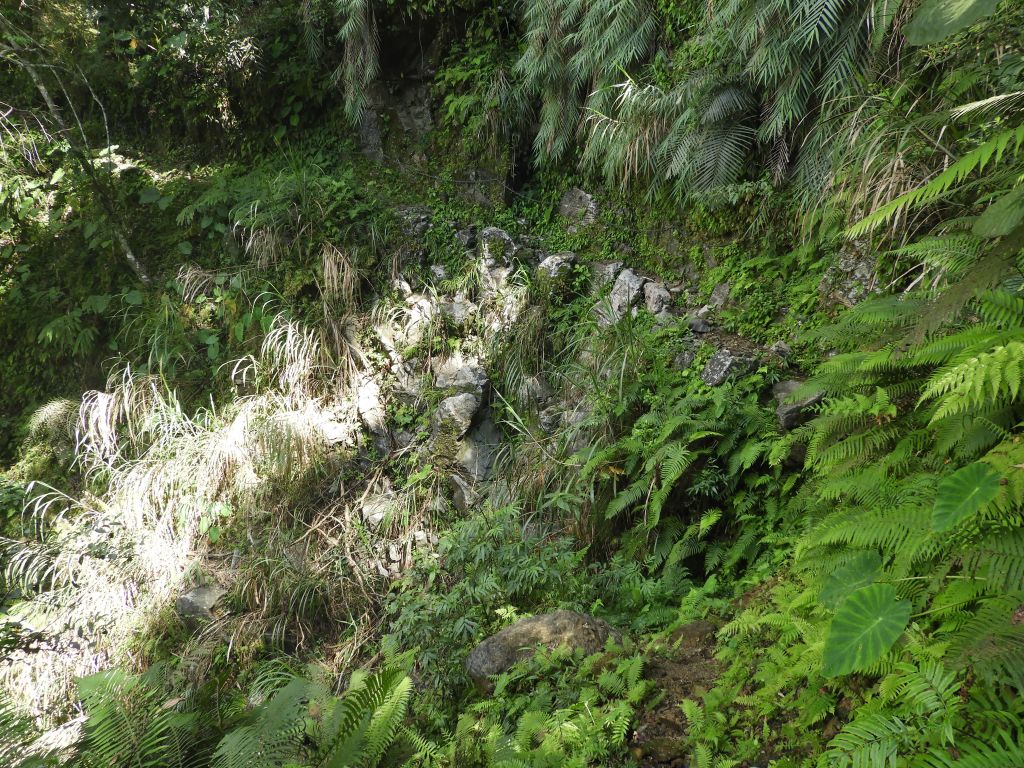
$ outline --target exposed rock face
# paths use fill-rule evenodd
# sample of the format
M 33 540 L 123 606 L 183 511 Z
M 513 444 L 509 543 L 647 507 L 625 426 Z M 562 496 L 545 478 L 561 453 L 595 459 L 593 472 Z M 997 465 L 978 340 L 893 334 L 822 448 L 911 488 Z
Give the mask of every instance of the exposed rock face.
M 507 265 L 518 250 L 517 246 L 513 238 L 505 231 L 497 227 L 486 227 L 479 235 L 479 242 L 482 256 L 486 266 L 491 267 L 497 265 Z
M 475 226 L 471 226 L 457 231 L 456 236 L 457 241 L 466 249 L 471 249 L 475 247 L 477 242 L 476 228 Z
M 456 458 L 469 476 L 476 482 L 482 482 L 490 477 L 497 453 L 502 441 L 502 434 L 491 417 L 489 411 L 485 410 L 477 425 L 473 427 L 465 437 L 461 444 Z
M 477 645 L 466 660 L 466 670 L 478 687 L 484 690 L 490 690 L 489 677 L 507 671 L 517 662 L 530 657 L 538 644 L 553 649 L 564 645 L 574 649 L 580 649 L 588 655 L 602 650 L 610 638 L 617 642 L 621 642 L 621 634 L 606 622 L 588 615 L 564 610 L 560 610 L 519 620 Z
M 403 229 L 407 235 L 418 237 L 426 233 L 432 227 L 432 212 L 429 208 L 418 206 L 409 207 L 396 209 L 396 214 L 402 222 Z
M 728 349 L 724 348 L 716 352 L 707 362 L 701 374 L 701 379 L 710 386 L 717 386 L 723 383 L 731 376 L 742 376 L 750 371 L 754 361 L 750 358 L 735 354 Z
M 394 509 L 395 499 L 393 495 L 381 493 L 369 496 L 363 502 L 360 509 L 361 518 L 365 525 L 376 530 Z
M 810 419 L 813 415 L 808 409 L 822 401 L 823 393 L 814 393 L 794 401 L 790 401 L 791 396 L 803 386 L 804 382 L 793 380 L 786 380 L 773 385 L 773 393 L 778 403 L 776 413 L 780 427 L 786 430 L 792 429 Z
M 712 291 L 709 301 L 709 306 L 721 309 L 726 305 L 730 296 L 730 286 L 728 282 L 717 284 Z
M 175 606 L 178 615 L 187 623 L 193 624 L 214 619 L 213 609 L 217 601 L 227 592 L 222 588 L 215 585 L 208 585 L 195 588 L 181 595 L 176 599 Z
M 603 324 L 607 325 L 618 321 L 638 303 L 643 294 L 643 289 L 647 279 L 637 274 L 630 269 L 624 269 L 618 275 L 609 297 L 610 306 L 612 317 L 600 317 Z
M 386 413 L 383 404 L 379 385 L 375 379 L 365 374 L 357 383 L 356 399 L 357 409 L 360 420 L 373 437 L 375 446 L 380 453 L 387 453 L 390 448 L 389 444 L 390 440 Z
M 436 364 L 434 368 L 435 378 L 435 388 L 443 390 L 455 389 L 459 391 L 473 393 L 479 396 L 488 383 L 488 377 L 485 370 L 476 358 L 464 358 L 460 353 Z
M 479 406 L 480 401 L 477 395 L 470 393 L 462 393 L 445 399 L 440 402 L 434 415 L 435 428 L 446 425 L 451 426 L 456 436 L 461 437 L 469 430 L 474 416 Z
M 595 292 L 599 291 L 606 285 L 613 283 L 623 268 L 623 262 L 619 261 L 614 261 L 595 264 L 592 269 L 592 274 L 591 279 L 592 287 Z
M 652 281 L 644 284 L 643 288 L 645 305 L 646 309 L 652 314 L 657 315 L 668 309 L 672 300 L 671 294 L 664 284 Z
M 874 258 L 855 244 L 841 255 L 836 263 L 827 270 L 819 286 L 819 292 L 825 300 L 851 307 L 863 300 L 876 289 L 875 266 Z
M 558 209 L 559 214 L 574 222 L 567 228 L 571 232 L 576 232 L 579 227 L 589 225 L 595 221 L 598 213 L 597 203 L 593 196 L 579 188 L 572 188 L 565 193 L 560 201 Z
M 712 326 L 710 322 L 702 317 L 696 316 L 687 317 L 687 323 L 691 331 L 695 333 L 707 333 L 712 330 Z
M 457 297 L 450 302 L 446 302 L 440 305 L 440 310 L 443 317 L 450 323 L 458 328 L 463 328 L 471 323 L 478 313 L 478 309 L 477 305 L 463 298 Z

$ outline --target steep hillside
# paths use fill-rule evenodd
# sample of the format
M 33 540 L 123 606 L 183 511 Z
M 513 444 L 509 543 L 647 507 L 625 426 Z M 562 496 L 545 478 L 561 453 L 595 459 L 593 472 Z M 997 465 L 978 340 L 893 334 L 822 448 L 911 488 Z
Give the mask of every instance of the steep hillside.
M 754 0 L 724 2 L 528 0 L 515 6 L 466 0 L 152 3 L 30 0 L 0 8 L 0 649 L 0 762 L 14 766 L 693 766 L 697 768 L 982 768 L 1024 765 L 1024 492 L 1021 389 L 1024 343 L 1024 9 L 1011 0 L 897 2 Z

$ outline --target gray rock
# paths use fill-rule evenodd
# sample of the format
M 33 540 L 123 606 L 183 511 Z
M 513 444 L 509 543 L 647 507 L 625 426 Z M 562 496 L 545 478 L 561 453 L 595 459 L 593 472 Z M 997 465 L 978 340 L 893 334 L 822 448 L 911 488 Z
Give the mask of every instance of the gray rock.
M 465 392 L 469 392 L 479 396 L 488 383 L 488 378 L 485 370 L 475 358 L 464 358 L 460 353 L 451 357 L 436 363 L 434 367 L 435 379 L 435 388 L 443 390 L 453 389 Z
M 778 403 L 776 411 L 779 424 L 782 429 L 788 430 L 798 426 L 813 417 L 813 413 L 808 410 L 823 400 L 823 393 L 815 393 L 793 400 L 792 396 L 803 386 L 804 382 L 793 380 L 780 381 L 773 386 L 773 393 Z
M 695 358 L 695 353 L 691 350 L 684 350 L 676 355 L 673 359 L 672 366 L 674 369 L 683 370 L 691 366 Z
M 710 306 L 720 309 L 728 303 L 730 296 L 730 287 L 729 283 L 725 282 L 716 285 L 711 294 L 709 301 Z
M 429 208 L 418 206 L 411 206 L 396 209 L 396 214 L 402 223 L 403 230 L 407 235 L 419 237 L 425 234 L 432 227 L 432 212 Z
M 650 281 L 643 285 L 644 300 L 646 309 L 652 314 L 657 315 L 663 311 L 668 309 L 671 304 L 672 298 L 671 294 L 663 283 Z
M 469 324 L 476 316 L 478 312 L 478 308 L 476 304 L 464 299 L 458 298 L 440 305 L 440 311 L 442 315 L 448 322 L 457 327 L 463 328 Z
M 375 446 L 382 455 L 390 451 L 390 438 L 387 423 L 387 417 L 381 396 L 379 384 L 371 376 L 365 375 L 358 380 L 356 387 L 356 402 L 357 410 L 360 420 L 373 437 Z
M 477 501 L 477 495 L 471 484 L 457 474 L 453 474 L 450 478 L 453 492 L 453 503 L 457 510 L 465 514 L 469 512 L 475 505 Z
M 613 283 L 623 268 L 624 264 L 620 261 L 613 261 L 594 264 L 592 268 L 591 280 L 592 288 L 596 293 L 606 286 Z
M 595 221 L 598 213 L 597 203 L 593 196 L 579 188 L 572 188 L 564 194 L 559 204 L 558 213 L 572 222 L 567 229 L 571 232 L 577 231 L 579 227 L 591 224 Z
M 749 372 L 752 368 L 754 361 L 747 357 L 736 355 L 728 349 L 724 348 L 719 350 L 709 359 L 701 373 L 701 379 L 710 386 L 717 386 L 723 383 L 731 376 L 741 376 Z
M 610 296 L 611 309 L 614 314 L 614 320 L 622 319 L 623 315 L 638 303 L 645 283 L 647 282 L 646 278 L 636 274 L 630 269 L 624 269 L 618 276 L 612 289 Z
M 865 243 L 855 242 L 848 245 L 835 264 L 828 268 L 819 285 L 819 292 L 826 301 L 851 307 L 863 300 L 872 292 L 878 289 L 875 274 L 875 260 Z
M 780 357 L 786 358 L 792 354 L 792 348 L 785 342 L 780 340 L 773 343 L 768 349 L 768 351 Z
M 695 333 L 707 333 L 712 330 L 712 326 L 710 322 L 703 317 L 691 316 L 686 320 L 691 331 Z
M 538 421 L 541 428 L 545 433 L 550 434 L 554 432 L 561 424 L 563 417 L 563 410 L 561 405 L 556 403 L 541 410 L 538 416 Z
M 531 657 L 537 646 L 553 649 L 563 646 L 582 651 L 588 655 L 602 651 L 610 639 L 621 643 L 622 635 L 606 622 L 588 615 L 564 610 L 554 612 L 521 619 L 480 643 L 470 653 L 465 663 L 466 671 L 480 689 L 490 690 L 490 677 L 507 671 L 517 662 Z
M 193 624 L 198 622 L 209 621 L 217 617 L 212 610 L 218 601 L 227 591 L 216 585 L 198 586 L 176 598 L 175 607 L 178 614 L 187 623 Z
M 508 265 L 518 249 L 514 239 L 505 231 L 496 227 L 487 227 L 479 234 L 479 242 L 483 259 L 486 266 L 491 267 L 497 265 Z
M 360 510 L 360 515 L 364 524 L 371 528 L 376 529 L 382 524 L 389 514 L 392 514 L 395 508 L 395 497 L 390 494 L 376 494 L 368 497 L 363 501 Z
M 361 153 L 368 157 L 380 163 L 384 158 L 379 116 L 373 109 L 365 109 L 361 117 L 358 129 L 358 139 Z
M 541 261 L 538 267 L 538 272 L 549 278 L 556 278 L 560 275 L 567 272 L 576 261 L 576 254 L 572 252 L 566 251 L 553 254 Z
M 456 240 L 466 249 L 471 249 L 475 247 L 477 243 L 476 226 L 472 226 L 456 231 Z
M 520 389 L 520 401 L 531 406 L 541 408 L 551 400 L 553 393 L 546 380 L 541 376 L 530 376 L 523 379 Z
M 448 277 L 448 272 L 444 265 L 438 264 L 434 264 L 429 267 L 429 270 L 433 279 L 438 282 L 446 280 Z
M 470 431 L 461 442 L 456 458 L 459 463 L 474 482 L 483 482 L 490 477 L 497 454 L 500 449 L 502 441 L 502 434 L 487 411 L 477 425 Z
M 461 438 L 469 430 L 474 416 L 479 407 L 480 400 L 477 395 L 470 393 L 462 393 L 442 400 L 434 414 L 434 422 L 436 429 L 446 425 L 452 427 L 456 436 Z

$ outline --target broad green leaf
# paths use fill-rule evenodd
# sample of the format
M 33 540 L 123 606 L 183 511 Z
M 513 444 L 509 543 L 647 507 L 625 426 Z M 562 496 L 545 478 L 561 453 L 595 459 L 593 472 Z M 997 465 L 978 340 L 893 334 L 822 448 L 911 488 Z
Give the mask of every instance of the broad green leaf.
M 955 33 L 971 25 L 994 12 L 1000 0 L 924 0 L 912 19 L 903 30 L 908 42 L 912 45 L 922 45 L 938 42 Z
M 157 202 L 161 197 L 160 191 L 155 187 L 150 186 L 142 190 L 139 195 L 139 202 L 143 204 L 151 204 Z
M 863 669 L 883 658 L 903 632 L 910 620 L 911 608 L 909 601 L 898 599 L 895 588 L 889 584 L 874 584 L 855 591 L 844 600 L 833 619 L 825 645 L 823 657 L 823 673 L 830 678 Z
M 123 299 L 124 302 L 130 305 L 136 306 L 141 304 L 143 300 L 143 294 L 138 290 L 132 290 L 124 294 Z
M 942 480 L 937 487 L 937 493 L 932 516 L 932 530 L 937 531 L 945 531 L 978 512 L 999 493 L 1001 475 L 989 465 L 982 462 L 976 462 L 958 470 Z
M 823 605 L 834 609 L 847 597 L 855 591 L 876 581 L 882 570 L 882 559 L 876 551 L 866 551 L 857 554 L 851 561 L 836 570 L 827 580 L 820 594 L 820 600 Z
M 191 243 L 187 241 L 183 241 L 178 243 L 177 248 L 178 252 L 184 255 L 189 255 L 193 252 L 193 247 Z
M 1005 194 L 987 208 L 974 223 L 973 232 L 978 236 L 988 238 L 1000 237 L 1008 235 L 1016 229 L 1024 218 L 1024 184 Z

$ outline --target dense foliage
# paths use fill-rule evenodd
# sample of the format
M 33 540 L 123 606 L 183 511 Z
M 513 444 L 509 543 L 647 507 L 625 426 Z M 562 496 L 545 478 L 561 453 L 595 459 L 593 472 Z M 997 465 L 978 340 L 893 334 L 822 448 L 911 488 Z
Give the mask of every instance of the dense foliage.
M 15 766 L 536 766 L 689 765 L 704 768 L 1001 768 L 1024 764 L 1024 11 L 1015 0 L 523 0 L 303 0 L 207 3 L 23 0 L 0 7 L 0 763 Z M 621 631 L 598 653 L 540 646 L 482 686 L 472 685 L 465 664 L 475 645 L 522 618 L 558 609 L 597 615 Z M 489 427 L 498 446 L 478 477 L 469 440 Z M 622 262 L 653 290 L 621 304 Z

